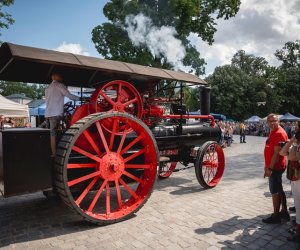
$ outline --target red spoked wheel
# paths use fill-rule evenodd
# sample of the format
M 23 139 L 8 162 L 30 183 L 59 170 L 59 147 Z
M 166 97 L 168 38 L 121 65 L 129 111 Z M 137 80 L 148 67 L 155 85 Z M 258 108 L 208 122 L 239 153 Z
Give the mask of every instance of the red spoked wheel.
M 177 163 L 178 162 L 161 162 L 159 166 L 159 170 L 158 177 L 160 179 L 165 179 L 167 178 L 172 174 L 176 167 Z
M 109 112 L 93 114 L 78 121 L 66 132 L 59 143 L 55 163 L 56 176 L 55 185 L 56 189 L 66 204 L 80 215 L 86 220 L 100 225 L 113 223 L 126 219 L 141 208 L 149 197 L 152 191 L 156 177 L 158 162 L 158 151 L 156 143 L 149 128 L 141 121 L 129 114 L 117 112 Z M 112 129 L 112 134 L 106 131 L 103 126 L 107 119 L 111 120 L 113 124 Z M 83 139 L 90 146 L 88 151 L 81 146 Z M 120 128 L 125 126 L 121 132 Z
M 114 111 L 125 112 L 133 115 L 141 119 L 143 112 L 143 108 L 142 99 L 139 93 L 133 85 L 125 81 L 121 80 L 115 80 L 106 84 L 102 87 L 96 90 L 91 97 L 91 103 L 95 112 L 110 111 Z
M 199 150 L 197 156 L 195 167 L 195 171 L 197 179 L 201 186 L 207 189 L 215 187 L 219 182 L 223 176 L 225 165 L 225 159 L 223 150 L 217 142 L 210 141 L 205 143 Z

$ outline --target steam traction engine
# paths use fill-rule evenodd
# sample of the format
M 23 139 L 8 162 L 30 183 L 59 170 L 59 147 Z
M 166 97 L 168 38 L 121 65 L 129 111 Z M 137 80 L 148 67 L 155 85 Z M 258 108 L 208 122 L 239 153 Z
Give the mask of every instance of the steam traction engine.
M 4 44 L 0 50 L 0 79 L 36 82 L 46 79 L 54 68 L 64 69 L 66 85 L 88 79 L 88 87 L 98 86 L 87 102 L 77 106 L 68 122 L 69 127 L 63 132 L 57 148 L 57 154 L 52 163 L 49 154 L 49 143 L 45 144 L 39 157 L 44 156 L 43 163 L 30 158 L 28 165 L 29 172 L 25 173 L 33 184 L 26 183 L 15 192 L 12 183 L 16 182 L 15 177 L 10 173 L 13 165 L 17 172 L 24 171 L 24 165 L 10 162 L 9 152 L 5 149 L 6 145 L 10 145 L 9 136 L 16 138 L 18 133 L 24 135 L 41 131 L 39 129 L 19 130 L 2 130 L 1 135 L 1 150 L 0 179 L 2 183 L 2 193 L 6 196 L 52 188 L 56 191 L 67 205 L 86 220 L 98 224 L 108 224 L 126 219 L 141 208 L 150 196 L 157 176 L 162 179 L 169 177 L 177 168 L 179 161 L 184 167 L 193 166 L 198 181 L 205 188 L 212 188 L 217 185 L 223 174 L 225 163 L 224 154 L 218 143 L 221 132 L 211 115 L 189 115 L 186 111 L 183 101 L 182 83 L 176 94 L 174 82 L 189 82 L 204 85 L 203 81 L 189 74 L 150 68 L 136 65 L 85 57 L 9 44 Z M 48 180 L 34 185 L 41 176 Z M 45 171 L 36 172 L 43 164 Z M 126 72 L 125 66 L 130 68 L 131 72 Z M 41 75 L 35 79 L 34 72 Z M 70 61 L 74 56 L 76 62 Z M 190 119 L 197 120 L 191 124 Z M 121 80 L 107 80 L 112 78 Z M 29 156 L 35 152 L 28 152 Z

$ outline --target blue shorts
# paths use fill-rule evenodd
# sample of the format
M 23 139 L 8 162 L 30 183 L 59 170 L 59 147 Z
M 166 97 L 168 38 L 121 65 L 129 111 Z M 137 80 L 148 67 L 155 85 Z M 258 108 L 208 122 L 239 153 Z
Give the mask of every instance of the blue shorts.
M 284 171 L 284 170 L 282 171 L 273 171 L 270 177 L 269 178 L 269 185 L 270 193 L 273 194 L 278 194 L 283 193 L 282 179 L 282 175 Z

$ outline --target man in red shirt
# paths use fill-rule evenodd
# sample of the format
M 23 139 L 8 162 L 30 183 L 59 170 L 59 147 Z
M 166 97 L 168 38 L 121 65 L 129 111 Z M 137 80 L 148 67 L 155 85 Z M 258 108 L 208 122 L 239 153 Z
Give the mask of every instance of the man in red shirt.
M 281 218 L 289 220 L 289 214 L 287 211 L 286 197 L 282 185 L 282 175 L 285 170 L 286 166 L 286 160 L 284 156 L 279 155 L 280 147 L 280 142 L 286 142 L 288 139 L 287 135 L 285 131 L 279 124 L 279 120 L 277 114 L 270 114 L 267 118 L 267 122 L 270 129 L 270 133 L 265 145 L 264 152 L 265 164 L 265 168 L 264 177 L 269 177 L 269 188 L 272 195 L 272 199 L 274 212 L 271 216 L 267 218 L 262 220 L 265 223 L 273 224 L 277 224 L 281 223 Z M 281 211 L 279 210 L 281 205 Z

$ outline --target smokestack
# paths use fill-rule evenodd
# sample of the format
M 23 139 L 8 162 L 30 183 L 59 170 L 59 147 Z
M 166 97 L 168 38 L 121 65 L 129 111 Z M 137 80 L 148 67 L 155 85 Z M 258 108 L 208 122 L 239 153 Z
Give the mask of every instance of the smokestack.
M 209 87 L 201 87 L 200 92 L 200 105 L 201 115 L 209 115 L 210 113 L 210 94 L 211 88 Z

